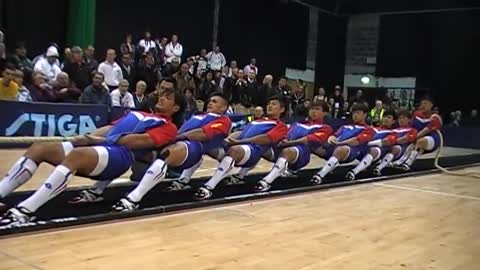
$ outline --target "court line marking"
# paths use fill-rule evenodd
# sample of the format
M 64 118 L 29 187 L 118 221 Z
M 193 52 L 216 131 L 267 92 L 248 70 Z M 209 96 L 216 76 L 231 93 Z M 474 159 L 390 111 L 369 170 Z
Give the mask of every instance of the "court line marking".
M 480 201 L 480 197 L 470 196 L 444 192 L 436 191 L 425 189 L 407 187 L 389 184 L 379 183 L 372 183 L 372 185 L 377 186 L 387 187 L 390 188 L 407 190 L 412 191 L 420 192 L 438 195 L 450 197 L 466 199 L 475 200 Z
M 24 261 L 24 260 L 18 257 L 5 252 L 0 250 L 0 254 L 2 254 L 7 257 L 13 260 L 18 262 L 23 265 L 29 267 L 33 269 L 40 270 L 45 270 L 45 269 L 32 264 Z

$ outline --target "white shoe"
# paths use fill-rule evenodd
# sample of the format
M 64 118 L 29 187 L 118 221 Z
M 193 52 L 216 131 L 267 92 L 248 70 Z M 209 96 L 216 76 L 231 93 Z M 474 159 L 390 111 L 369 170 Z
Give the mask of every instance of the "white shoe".
M 194 199 L 200 201 L 208 199 L 212 197 L 213 195 L 213 193 L 209 188 L 205 187 L 200 187 L 194 195 Z
M 352 171 L 348 171 L 345 177 L 345 178 L 347 181 L 351 181 L 355 180 L 356 176 L 355 175 Z
M 84 190 L 80 192 L 78 196 L 69 201 L 68 203 L 72 204 L 76 204 L 91 203 L 100 202 L 104 200 L 102 194 L 98 194 L 93 191 L 92 189 L 87 189 L 89 190 Z
M 237 175 L 232 175 L 224 180 L 225 185 L 230 186 L 237 185 L 241 185 L 245 183 L 245 181 Z
M 318 185 L 322 183 L 323 182 L 323 178 L 321 177 L 319 176 L 321 175 L 315 174 L 311 180 L 310 179 L 311 184 L 316 185 Z
M 256 185 L 254 188 L 254 191 L 257 192 L 265 192 L 269 190 L 270 190 L 271 186 L 271 185 L 264 180 L 260 180 Z
M 12 208 L 7 211 L 0 219 L 0 225 L 4 226 L 7 225 L 19 225 L 28 223 L 33 221 L 37 218 L 30 211 L 25 208 L 21 207 L 17 208 Z
M 183 178 L 181 179 L 170 182 L 172 183 L 163 190 L 168 192 L 172 191 L 177 191 L 190 189 L 192 187 L 188 184 L 190 180 L 186 179 Z
M 128 212 L 136 210 L 139 208 L 139 204 L 132 201 L 126 197 L 127 198 L 123 198 L 113 206 L 112 205 L 112 210 L 116 212 Z

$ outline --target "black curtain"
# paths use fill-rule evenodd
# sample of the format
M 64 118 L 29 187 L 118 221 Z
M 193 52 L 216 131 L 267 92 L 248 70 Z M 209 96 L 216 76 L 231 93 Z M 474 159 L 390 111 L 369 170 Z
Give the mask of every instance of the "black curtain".
M 288 44 L 287 67 L 302 70 L 306 69 L 307 50 L 308 42 L 309 18 L 309 11 L 308 7 L 295 3 L 288 3 L 288 15 L 286 18 L 288 22 L 287 33 L 288 40 L 287 44 Z
M 345 66 L 345 59 L 347 24 L 347 19 L 343 17 L 337 17 L 321 13 L 319 14 L 318 29 L 318 36 L 315 73 L 315 89 L 321 86 L 327 90 L 327 94 L 333 94 L 333 86 L 337 84 L 343 85 Z
M 453 12 L 401 15 L 390 15 L 382 16 L 380 33 L 379 50 L 377 61 L 377 75 L 401 77 L 406 76 L 413 76 L 417 78 L 417 88 L 429 89 L 430 94 L 434 96 L 442 112 L 447 112 L 458 109 L 469 110 L 478 106 L 477 94 L 475 90 L 479 84 L 477 68 L 480 61 L 480 33 L 477 28 L 480 23 L 480 11 L 466 11 L 464 12 Z
M 183 55 L 186 57 L 199 54 L 200 48 L 206 48 L 209 52 L 211 48 L 213 16 L 213 8 L 214 4 L 213 0 L 191 1 L 186 0 L 168 1 L 161 1 L 147 0 L 136 2 L 128 2 L 128 5 L 116 0 L 102 0 L 97 2 L 96 21 L 96 40 L 97 58 L 103 59 L 106 49 L 111 47 L 118 50 L 126 34 L 129 33 L 133 34 L 135 45 L 143 37 L 143 33 L 147 30 L 152 32 L 153 37 L 161 37 L 165 36 L 170 39 L 172 34 L 177 34 L 184 50 Z
M 3 0 L 3 10 L 2 17 L 4 32 L 6 36 L 6 43 L 7 47 L 10 51 L 14 49 L 16 41 L 25 41 L 29 50 L 28 54 L 32 57 L 45 52 L 49 43 L 54 42 L 60 45 L 65 44 L 67 24 L 68 5 L 68 1 L 62 0 L 44 0 L 40 1 L 18 0 Z

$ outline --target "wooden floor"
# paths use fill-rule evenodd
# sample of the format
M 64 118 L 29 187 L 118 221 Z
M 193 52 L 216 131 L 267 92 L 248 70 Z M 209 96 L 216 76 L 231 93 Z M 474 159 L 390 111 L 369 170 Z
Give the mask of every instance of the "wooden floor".
M 196 269 L 273 269 L 277 270 L 300 269 L 346 269 L 350 270 L 395 269 L 429 269 L 480 270 L 480 179 L 442 175 L 431 175 L 315 192 L 273 200 L 266 200 L 164 216 L 9 238 L 0 240 L 0 269 L 18 270 L 23 269 L 143 269 Z M 469 170 L 480 172 L 480 166 Z
M 3 177 L 16 160 L 24 154 L 25 150 L 0 150 L 0 177 Z M 26 190 L 36 190 L 47 177 L 54 167 L 47 164 L 42 164 L 32 179 L 17 190 L 19 191 Z M 218 163 L 214 160 L 208 157 L 205 157 L 205 161 L 194 176 L 196 177 L 212 175 Z M 445 147 L 442 152 L 442 156 L 462 155 L 466 155 L 474 153 L 480 153 L 479 150 Z M 92 181 L 89 179 L 81 177 L 75 177 L 69 184 L 70 187 L 91 185 Z M 272 164 L 262 159 L 257 166 L 252 171 L 252 173 L 259 172 L 266 172 L 270 170 L 272 166 Z M 312 159 L 310 163 L 306 168 L 320 168 L 324 165 L 324 160 L 312 155 Z M 114 183 L 129 182 L 128 178 L 131 174 L 130 170 L 121 178 L 114 181 Z M 432 158 L 435 154 L 431 154 L 420 157 L 423 158 Z

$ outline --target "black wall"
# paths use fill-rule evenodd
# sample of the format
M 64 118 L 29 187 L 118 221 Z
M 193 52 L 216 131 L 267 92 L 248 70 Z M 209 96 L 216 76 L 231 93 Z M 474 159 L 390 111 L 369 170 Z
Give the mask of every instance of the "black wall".
M 377 75 L 398 77 L 403 76 L 413 76 L 417 78 L 417 88 L 428 88 L 432 94 L 437 100 L 441 110 L 445 112 L 458 109 L 470 109 L 474 107 L 479 108 L 476 89 L 479 85 L 478 66 L 480 62 L 480 33 L 477 28 L 480 23 L 480 11 L 470 11 L 466 12 L 457 12 L 399 15 L 386 15 L 381 17 L 380 39 L 378 48 L 377 67 Z

